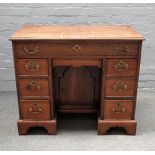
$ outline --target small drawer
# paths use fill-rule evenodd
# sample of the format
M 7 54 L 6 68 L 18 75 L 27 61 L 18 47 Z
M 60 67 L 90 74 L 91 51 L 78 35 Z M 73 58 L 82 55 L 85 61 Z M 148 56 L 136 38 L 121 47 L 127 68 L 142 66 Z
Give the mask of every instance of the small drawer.
M 20 103 L 20 107 L 21 115 L 22 119 L 27 119 L 38 120 L 36 119 L 41 120 L 49 120 L 50 118 L 50 102 L 47 100 L 22 100 Z
M 133 97 L 135 92 L 136 80 L 134 79 L 117 78 L 112 78 L 110 79 L 106 79 L 105 82 L 105 97 Z
M 107 66 L 106 70 L 106 74 L 111 76 L 113 75 L 122 76 L 120 75 L 125 76 L 129 76 L 134 75 L 135 77 L 137 70 L 137 59 L 107 59 L 107 63 L 106 68 Z
M 16 44 L 15 49 L 16 55 L 19 57 L 30 57 L 35 56 L 33 57 L 42 56 L 46 57 L 49 56 L 93 56 L 112 55 L 138 55 L 138 44 L 114 44 L 96 43 L 77 43 L 79 42 L 75 43 L 32 43 L 22 43 Z
M 104 119 L 132 119 L 133 105 L 133 101 L 131 100 L 105 100 L 104 103 L 103 107 L 105 108 L 103 108 L 104 112 L 103 112 L 104 114 Z
M 18 75 L 48 75 L 48 63 L 47 59 L 19 59 L 16 61 L 17 65 L 17 69 Z
M 24 97 L 45 97 L 49 96 L 49 86 L 48 79 L 20 79 L 19 81 L 19 85 L 20 95 Z

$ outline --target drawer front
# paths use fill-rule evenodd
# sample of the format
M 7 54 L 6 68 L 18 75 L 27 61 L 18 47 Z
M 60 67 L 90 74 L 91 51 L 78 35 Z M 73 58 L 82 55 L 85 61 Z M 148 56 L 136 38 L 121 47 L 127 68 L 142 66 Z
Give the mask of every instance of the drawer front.
M 124 76 L 136 75 L 137 67 L 137 59 L 107 59 L 106 70 L 106 74 L 109 75 L 116 75 L 121 76 L 122 74 L 122 76 L 126 75 Z
M 134 95 L 136 82 L 135 79 L 130 79 L 116 78 L 118 79 L 114 78 L 116 79 L 106 79 L 105 82 L 105 96 L 108 97 L 133 97 Z
M 16 61 L 17 65 L 17 69 L 18 75 L 48 75 L 48 63 L 47 59 L 19 59 Z
M 20 57 L 27 56 L 35 56 L 33 57 L 40 56 L 66 56 L 64 55 L 71 56 L 83 56 L 100 55 L 98 56 L 107 55 L 137 55 L 138 53 L 138 45 L 136 44 L 107 44 L 95 43 L 97 44 L 91 43 L 68 43 L 57 43 L 46 44 L 48 43 L 40 44 L 28 44 L 24 43 L 26 44 L 16 44 L 15 48 L 16 54 L 16 55 Z
M 132 119 L 133 103 L 133 101 L 131 100 L 105 100 L 104 103 L 104 119 Z
M 35 97 L 37 96 L 42 97 L 49 96 L 49 86 L 48 79 L 20 79 L 19 82 L 19 86 L 20 94 L 21 96 L 30 97 Z
M 20 106 L 21 114 L 22 119 L 33 119 L 46 120 L 50 119 L 50 105 L 49 101 L 45 100 L 24 100 L 20 102 Z

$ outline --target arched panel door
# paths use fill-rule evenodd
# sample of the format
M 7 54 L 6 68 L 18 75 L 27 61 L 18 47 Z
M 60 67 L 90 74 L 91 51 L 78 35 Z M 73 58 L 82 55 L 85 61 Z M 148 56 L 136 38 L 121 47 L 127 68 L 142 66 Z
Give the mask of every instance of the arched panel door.
M 97 67 L 87 67 L 83 66 L 81 67 L 77 67 L 67 66 L 69 67 L 64 67 L 59 74 L 59 76 L 57 82 L 59 94 L 57 97 L 58 103 L 58 109 L 62 110 L 62 109 L 66 110 L 70 110 L 74 111 L 83 109 L 84 110 L 96 110 L 99 102 L 98 99 L 99 101 L 99 76 Z

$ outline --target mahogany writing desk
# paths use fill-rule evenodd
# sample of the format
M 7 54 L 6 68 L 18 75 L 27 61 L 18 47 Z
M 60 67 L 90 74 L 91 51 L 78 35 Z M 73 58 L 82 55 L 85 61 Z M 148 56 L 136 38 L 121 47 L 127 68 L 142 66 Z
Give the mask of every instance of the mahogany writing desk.
M 127 131 L 128 134 L 134 135 L 136 132 L 136 122 L 134 119 L 138 81 L 140 63 L 142 42 L 144 38 L 131 27 L 129 26 L 55 26 L 25 25 L 13 35 L 11 37 L 13 48 L 18 98 L 20 119 L 18 121 L 19 134 L 26 134 L 30 127 L 39 126 L 43 127 L 47 130 L 49 134 L 56 134 L 56 126 L 57 122 L 56 115 L 58 113 L 98 113 L 98 126 L 97 128 L 98 134 L 106 134 L 107 130 L 112 127 L 124 127 Z

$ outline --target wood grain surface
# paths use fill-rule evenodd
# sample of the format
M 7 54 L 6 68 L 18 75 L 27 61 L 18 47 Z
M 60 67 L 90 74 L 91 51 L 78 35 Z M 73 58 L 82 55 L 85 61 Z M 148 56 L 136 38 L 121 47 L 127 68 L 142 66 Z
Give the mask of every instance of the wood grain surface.
M 137 32 L 131 27 L 127 25 L 94 25 L 90 26 L 86 25 L 81 25 L 76 26 L 70 25 L 63 26 L 47 25 L 41 26 L 43 25 L 25 25 L 14 34 L 12 35 L 10 39 L 13 40 L 37 40 L 39 39 L 44 40 L 59 39 L 57 40 L 64 39 L 87 39 L 85 40 L 94 39 L 112 39 L 117 40 L 121 39 L 126 40 L 142 40 L 144 39 L 142 35 Z

